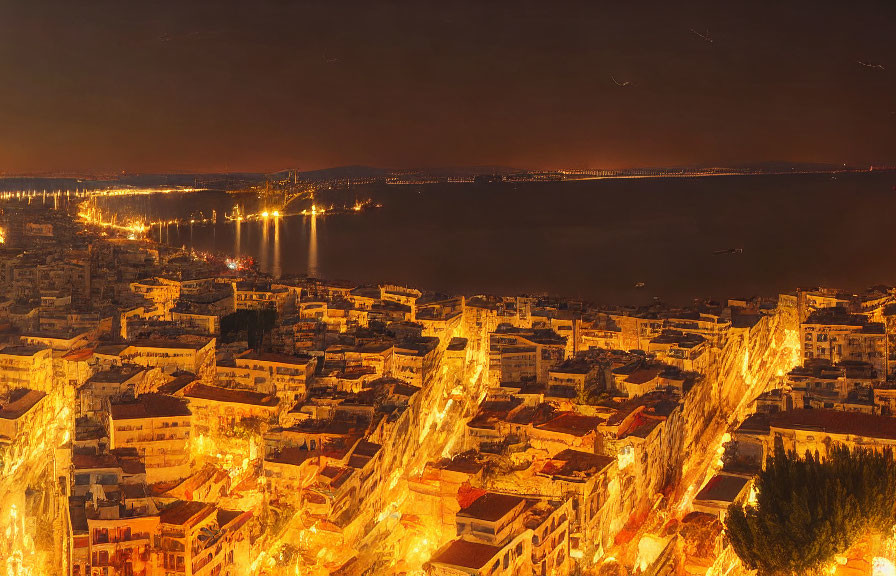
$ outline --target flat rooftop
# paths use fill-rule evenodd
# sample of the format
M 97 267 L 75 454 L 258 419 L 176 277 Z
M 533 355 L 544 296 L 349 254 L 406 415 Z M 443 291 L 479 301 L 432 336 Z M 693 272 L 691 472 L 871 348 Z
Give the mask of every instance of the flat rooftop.
M 695 502 L 703 501 L 722 502 L 732 503 L 738 497 L 750 480 L 747 478 L 740 476 L 725 474 L 716 474 L 698 493 L 695 498 Z
M 224 388 L 198 383 L 194 383 L 188 387 L 184 393 L 185 397 L 214 401 L 254 405 L 274 408 L 280 402 L 276 396 L 248 390 Z
M 145 371 L 145 368 L 135 365 L 125 365 L 121 366 L 115 366 L 108 369 L 97 372 L 86 381 L 89 383 L 97 382 L 100 383 L 113 383 L 122 384 L 140 373 Z
M 539 473 L 546 475 L 584 480 L 601 472 L 613 464 L 616 460 L 615 458 L 571 449 L 565 449 L 546 462 Z
M 44 350 L 49 349 L 45 346 L 32 346 L 19 345 L 15 346 L 9 346 L 0 350 L 0 355 L 19 356 L 32 356 Z
M 483 520 L 489 522 L 494 522 L 504 517 L 519 505 L 526 499 L 516 496 L 489 492 L 476 499 L 473 503 L 457 512 L 457 517 L 465 517 Z
M 468 342 L 467 338 L 459 337 L 453 337 L 448 345 L 447 350 L 452 351 L 461 351 L 466 349 Z
M 47 395 L 46 393 L 39 391 L 27 389 L 18 389 L 10 392 L 8 401 L 0 403 L 0 418 L 10 420 L 14 420 L 19 418 L 28 412 Z
M 263 362 L 287 364 L 305 366 L 314 359 L 310 356 L 294 356 L 276 353 L 263 353 L 251 352 L 251 353 L 235 358 L 235 361 L 244 360 L 251 360 Z
M 120 420 L 152 418 L 190 417 L 191 413 L 184 400 L 163 394 L 150 393 L 141 395 L 135 400 L 111 404 L 111 416 L 113 420 Z
M 896 440 L 896 418 L 880 415 L 820 409 L 799 409 L 774 413 L 770 418 L 770 427 L 788 429 L 818 431 L 834 434 L 860 436 L 877 439 Z
M 585 416 L 569 412 L 565 412 L 548 421 L 537 426 L 538 429 L 581 437 L 593 432 L 598 426 L 604 422 L 604 419 L 594 416 Z
M 431 558 L 430 562 L 443 564 L 477 570 L 483 568 L 488 562 L 502 551 L 502 547 L 459 539 L 453 541 L 439 551 Z
M 140 340 L 132 343 L 126 348 L 146 348 L 169 349 L 185 349 L 200 350 L 209 344 L 213 340 L 210 338 L 204 338 L 199 341 L 190 342 L 177 340 L 154 339 L 148 340 Z

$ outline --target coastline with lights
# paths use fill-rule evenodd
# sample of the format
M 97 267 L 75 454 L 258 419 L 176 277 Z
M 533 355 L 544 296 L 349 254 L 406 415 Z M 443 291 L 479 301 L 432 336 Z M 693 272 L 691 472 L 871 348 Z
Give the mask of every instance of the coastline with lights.
M 23 272 L 36 265 L 22 253 L 9 252 L 9 292 L 42 296 L 32 304 L 23 296 L 10 306 L 13 342 L 0 349 L 0 383 L 0 406 L 19 426 L 0 434 L 5 479 L 0 480 L 0 498 L 11 506 L 0 522 L 13 575 L 88 574 L 103 568 L 147 576 L 189 564 L 194 572 L 243 569 L 252 575 L 399 574 L 458 575 L 487 566 L 497 574 L 654 573 L 681 568 L 702 576 L 747 573 L 725 539 L 724 515 L 730 504 L 757 505 L 762 499 L 753 480 L 764 458 L 781 439 L 798 452 L 831 444 L 888 446 L 896 423 L 888 339 L 896 332 L 896 288 L 877 288 L 853 295 L 830 289 L 801 290 L 772 297 L 699 302 L 691 306 L 602 306 L 547 296 L 452 296 L 392 284 L 372 285 L 260 274 L 252 259 L 208 254 L 151 241 L 150 223 L 127 221 L 84 205 L 73 217 L 77 234 L 65 236 L 61 212 L 23 209 L 16 216 L 44 236 L 27 254 L 46 254 L 39 276 Z M 834 575 L 863 562 L 888 571 L 896 549 L 892 538 L 869 534 L 825 566 Z M 269 221 L 289 217 L 277 209 L 244 216 Z M 37 497 L 58 502 L 47 515 L 35 514 Z M 54 510 L 68 517 L 72 528 L 56 533 Z M 38 538 L 44 521 L 58 548 Z M 843 387 L 818 392 L 814 377 Z M 310 216 L 338 213 L 312 204 Z M 833 424 L 822 434 L 814 431 L 822 420 Z M 59 474 L 68 492 L 55 493 Z M 839 352 L 827 343 L 841 337 Z
M 357 201 L 352 206 L 337 207 L 331 204 L 327 206 L 319 206 L 315 203 L 312 203 L 311 207 L 294 213 L 284 212 L 274 209 L 265 209 L 257 213 L 241 213 L 239 206 L 235 206 L 232 213 L 225 216 L 227 221 L 242 221 L 263 220 L 283 218 L 300 215 L 305 216 L 324 216 L 329 215 L 359 213 L 364 211 L 383 207 L 382 205 L 375 203 L 371 200 Z
M 188 226 L 214 224 L 218 222 L 216 211 L 212 210 L 211 216 L 192 216 L 188 218 L 174 218 L 159 220 L 149 220 L 137 217 L 127 217 L 121 218 L 114 212 L 101 209 L 92 204 L 95 199 L 160 194 L 197 192 L 205 189 L 193 188 L 179 188 L 175 189 L 135 189 L 103 190 L 82 195 L 76 194 L 74 198 L 86 198 L 78 207 L 77 217 L 85 224 L 127 233 L 134 239 L 156 227 L 175 226 Z M 264 209 L 256 213 L 243 213 L 238 205 L 234 207 L 233 212 L 224 216 L 225 220 L 231 222 L 242 222 L 261 221 L 292 217 L 297 215 L 321 217 L 329 215 L 358 213 L 383 207 L 370 200 L 356 201 L 352 206 L 338 207 L 333 205 L 319 206 L 314 202 L 309 208 L 296 212 L 283 212 L 277 209 Z M 9 199 L 29 199 L 30 195 L 10 194 Z

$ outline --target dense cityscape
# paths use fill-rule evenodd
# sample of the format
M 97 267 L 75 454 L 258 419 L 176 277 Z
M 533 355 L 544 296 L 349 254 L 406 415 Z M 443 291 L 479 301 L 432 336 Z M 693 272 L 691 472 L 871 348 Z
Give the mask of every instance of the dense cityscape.
M 3 207 L 0 282 L 3 286 L 0 418 L 2 425 L 2 552 L 9 575 L 298 574 L 732 574 L 743 569 L 723 530 L 729 506 L 756 502 L 755 477 L 778 443 L 800 454 L 839 445 L 882 448 L 896 444 L 896 289 L 880 286 L 855 294 L 828 288 L 801 289 L 772 298 L 737 298 L 678 306 L 601 306 L 567 299 L 513 295 L 450 296 L 397 285 L 366 285 L 308 277 L 276 278 L 261 273 L 250 263 L 154 243 L 144 227 L 110 225 L 46 202 L 30 204 L 12 199 Z M 893 540 L 871 539 L 829 560 L 830 574 L 868 574 L 861 566 L 892 566 Z
M 896 183 L 896 2 L 874 0 L 851 2 L 544 2 L 296 0 L 155 0 L 151 2 L 0 0 L 0 427 L 0 576 L 896 576 Z

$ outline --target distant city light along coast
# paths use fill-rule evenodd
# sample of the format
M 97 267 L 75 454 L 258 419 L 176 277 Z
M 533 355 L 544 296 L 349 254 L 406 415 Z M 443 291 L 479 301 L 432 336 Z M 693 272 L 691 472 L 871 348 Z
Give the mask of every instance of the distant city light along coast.
M 105 2 L 30 1 L 0 5 L 0 576 L 896 576 L 896 104 L 896 3 L 688 2 L 311 2 L 304 0 Z

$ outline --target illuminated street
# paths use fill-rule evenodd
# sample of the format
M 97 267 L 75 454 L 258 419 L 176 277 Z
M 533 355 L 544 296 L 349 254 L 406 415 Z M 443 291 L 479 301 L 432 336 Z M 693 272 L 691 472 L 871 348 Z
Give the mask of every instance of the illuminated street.
M 232 0 L 131 2 L 0 0 L 0 527 L 0 576 L 896 576 L 896 137 L 896 3 L 557 2 Z

